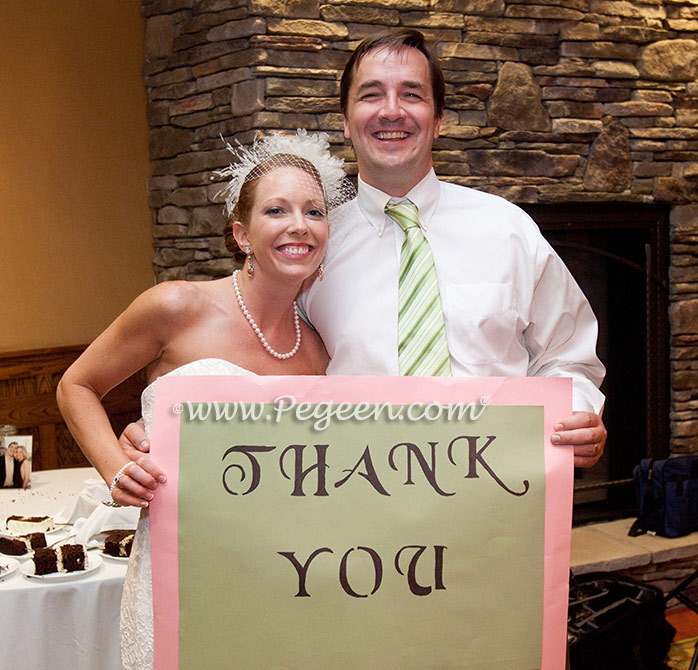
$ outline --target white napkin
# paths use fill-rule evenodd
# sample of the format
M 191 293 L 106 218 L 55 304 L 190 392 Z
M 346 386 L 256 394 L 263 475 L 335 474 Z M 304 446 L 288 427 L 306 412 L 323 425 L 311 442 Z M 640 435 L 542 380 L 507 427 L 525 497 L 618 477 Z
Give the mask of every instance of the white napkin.
M 111 500 L 108 487 L 102 480 L 93 479 L 89 479 L 84 482 L 85 485 L 79 494 L 67 505 L 54 515 L 54 521 L 59 524 L 73 524 L 80 519 L 89 517 L 92 513 L 102 502 L 106 502 Z
M 85 481 L 85 486 L 73 501 L 54 515 L 54 522 L 62 524 L 72 524 L 73 528 L 69 530 L 70 534 L 75 534 L 75 542 L 91 546 L 99 546 L 100 542 L 93 538 L 96 534 L 115 529 L 136 529 L 140 512 L 139 508 L 133 507 L 116 507 L 108 506 L 102 503 L 111 501 L 108 487 L 103 481 L 91 479 Z
M 137 507 L 108 507 L 100 504 L 88 518 L 76 521 L 72 529 L 76 534 L 75 541 L 88 546 L 101 546 L 104 538 L 96 539 L 98 534 L 117 529 L 135 529 L 138 522 L 140 511 Z

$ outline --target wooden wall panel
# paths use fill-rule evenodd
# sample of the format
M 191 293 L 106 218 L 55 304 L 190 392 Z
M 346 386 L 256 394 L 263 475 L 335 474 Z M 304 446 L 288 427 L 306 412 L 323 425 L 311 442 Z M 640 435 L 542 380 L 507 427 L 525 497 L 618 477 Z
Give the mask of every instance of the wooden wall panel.
M 32 470 L 40 470 L 84 466 L 89 464 L 70 434 L 62 418 L 55 399 L 56 388 L 63 373 L 85 349 L 84 345 L 0 354 L 0 424 L 17 425 L 21 434 L 31 434 L 33 438 Z M 140 416 L 140 393 L 145 384 L 145 374 L 141 371 L 111 391 L 103 400 L 115 432 L 120 433 L 124 426 Z

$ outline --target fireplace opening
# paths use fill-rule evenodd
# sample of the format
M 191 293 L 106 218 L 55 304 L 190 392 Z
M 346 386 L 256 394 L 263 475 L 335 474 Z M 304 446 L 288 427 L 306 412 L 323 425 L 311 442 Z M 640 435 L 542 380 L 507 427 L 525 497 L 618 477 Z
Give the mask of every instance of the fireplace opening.
M 523 205 L 566 264 L 589 300 L 599 322 L 598 355 L 608 370 L 601 389 L 606 397 L 604 420 L 608 433 L 605 455 L 594 468 L 575 471 L 574 524 L 633 516 L 637 513 L 632 480 L 633 467 L 644 457 L 662 458 L 668 456 L 670 449 L 670 361 L 668 307 L 669 207 L 656 205 L 571 203 L 551 205 Z

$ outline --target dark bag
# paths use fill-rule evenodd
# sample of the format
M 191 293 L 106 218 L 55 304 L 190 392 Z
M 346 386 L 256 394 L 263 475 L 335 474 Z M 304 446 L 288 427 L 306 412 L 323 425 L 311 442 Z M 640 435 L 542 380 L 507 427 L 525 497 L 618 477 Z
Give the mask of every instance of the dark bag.
M 698 530 L 698 456 L 689 455 L 660 460 L 644 459 L 634 469 L 634 482 L 639 514 L 628 534 L 634 536 L 650 531 L 666 537 L 679 537 Z
M 569 670 L 663 670 L 665 657 L 675 632 L 674 628 L 665 620 L 665 604 L 662 592 L 659 588 L 611 573 L 592 573 L 571 578 L 570 586 L 568 620 Z

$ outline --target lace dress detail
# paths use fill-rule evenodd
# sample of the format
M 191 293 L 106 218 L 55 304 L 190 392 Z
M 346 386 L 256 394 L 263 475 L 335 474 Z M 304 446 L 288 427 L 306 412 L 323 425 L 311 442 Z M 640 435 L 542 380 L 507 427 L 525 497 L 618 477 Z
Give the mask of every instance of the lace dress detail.
M 122 666 L 124 670 L 151 670 L 153 666 L 153 619 L 152 596 L 152 576 L 150 550 L 150 529 L 148 511 L 144 510 L 139 521 L 129 560 L 122 594 L 120 632 Z M 255 375 L 253 373 L 225 360 L 208 358 L 195 361 L 184 365 L 172 371 L 164 376 L 229 375 Z M 142 415 L 144 420 L 146 433 L 150 435 L 153 415 L 156 381 L 145 388 L 141 396 Z

